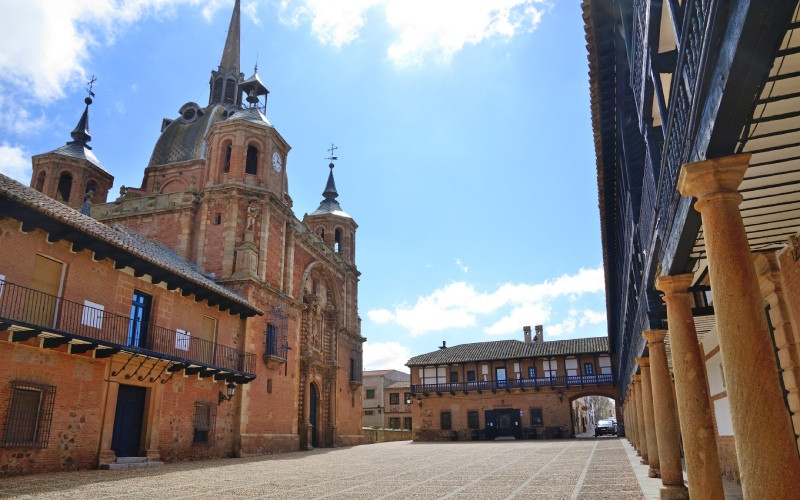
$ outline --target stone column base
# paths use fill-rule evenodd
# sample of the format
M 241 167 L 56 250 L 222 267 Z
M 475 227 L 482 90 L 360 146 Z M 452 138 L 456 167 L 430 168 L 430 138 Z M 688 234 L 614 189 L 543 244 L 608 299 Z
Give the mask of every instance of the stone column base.
M 660 469 L 658 468 L 650 467 L 648 471 L 648 477 L 653 478 L 660 478 L 661 476 Z
M 689 500 L 689 495 L 688 490 L 685 485 L 665 485 L 660 490 L 660 496 L 661 500 Z
M 152 450 L 148 449 L 147 451 L 146 449 L 146 458 L 148 462 L 156 461 L 160 461 L 160 454 L 158 449 Z
M 641 459 L 640 462 L 641 465 L 649 465 L 649 462 L 647 458 L 645 457 Z M 639 455 L 641 456 L 640 452 Z

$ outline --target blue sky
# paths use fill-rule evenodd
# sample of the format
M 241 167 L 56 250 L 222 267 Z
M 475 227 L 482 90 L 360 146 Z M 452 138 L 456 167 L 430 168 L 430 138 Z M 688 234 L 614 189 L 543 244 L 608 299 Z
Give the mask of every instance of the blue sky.
M 259 75 L 270 91 L 266 115 L 292 147 L 286 165 L 295 212 L 299 218 L 318 207 L 327 176 L 326 148 L 335 142 L 339 159 L 334 172 L 342 206 L 358 223 L 356 258 L 361 275 L 359 299 L 366 369 L 401 368 L 408 357 L 433 350 L 444 340 L 450 345 L 487 340 L 522 339 L 522 326 L 543 324 L 546 340 L 606 335 L 606 325 L 594 151 L 591 131 L 586 52 L 580 3 L 531 0 L 242 0 L 242 71 L 250 77 L 257 58 Z M 58 0 L 3 1 L 0 31 L 0 171 L 28 184 L 31 156 L 63 146 L 82 112 L 85 83 L 93 73 L 97 78 L 90 118 L 93 151 L 115 177 L 114 194 L 121 185 L 139 186 L 164 117 L 175 118 L 184 102 L 207 103 L 210 71 L 218 66 L 234 0 Z

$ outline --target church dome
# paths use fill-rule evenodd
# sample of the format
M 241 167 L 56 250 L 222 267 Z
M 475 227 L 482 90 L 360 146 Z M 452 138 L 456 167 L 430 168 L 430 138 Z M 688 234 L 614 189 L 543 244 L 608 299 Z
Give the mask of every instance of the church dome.
M 155 166 L 201 159 L 205 158 L 206 151 L 205 136 L 213 124 L 224 120 L 227 116 L 226 106 L 218 104 L 212 104 L 204 108 L 200 108 L 195 103 L 188 103 L 179 110 L 180 116 L 175 119 L 165 119 L 162 128 L 162 133 L 157 141 L 150 159 L 149 166 Z

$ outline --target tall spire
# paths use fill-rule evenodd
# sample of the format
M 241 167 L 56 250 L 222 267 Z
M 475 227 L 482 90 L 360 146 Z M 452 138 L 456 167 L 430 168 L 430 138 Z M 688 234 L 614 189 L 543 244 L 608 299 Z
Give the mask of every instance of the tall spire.
M 240 0 L 236 0 L 234 7 L 222 56 L 220 63 L 220 67 L 226 70 L 237 74 L 240 73 Z
M 212 70 L 210 85 L 209 105 L 222 104 L 241 108 L 241 91 L 240 86 L 244 79 L 244 75 L 240 71 L 240 0 L 236 0 L 231 18 L 226 40 L 219 66 L 217 70 Z

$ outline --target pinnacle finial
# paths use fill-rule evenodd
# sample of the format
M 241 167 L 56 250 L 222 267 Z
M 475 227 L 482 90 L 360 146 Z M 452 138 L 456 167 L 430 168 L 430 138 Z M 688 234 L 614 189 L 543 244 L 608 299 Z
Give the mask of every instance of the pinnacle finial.
M 240 60 L 240 0 L 236 0 L 233 11 L 222 56 L 220 64 L 221 67 L 236 74 L 239 74 Z

